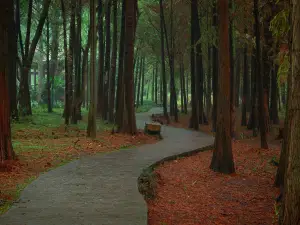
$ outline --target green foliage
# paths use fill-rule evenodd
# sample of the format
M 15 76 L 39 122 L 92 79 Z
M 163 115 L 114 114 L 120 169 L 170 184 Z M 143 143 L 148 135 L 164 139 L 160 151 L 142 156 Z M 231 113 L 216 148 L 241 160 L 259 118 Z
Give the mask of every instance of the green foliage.
M 272 20 L 270 24 L 270 28 L 269 28 L 273 35 L 274 38 L 275 36 L 277 43 L 280 39 L 281 41 L 284 37 L 285 40 L 290 29 L 290 25 L 288 21 L 289 13 L 289 9 L 285 9 L 278 13 Z
M 144 101 L 142 106 L 139 106 L 136 110 L 137 113 L 148 112 L 151 108 L 155 107 L 155 103 L 151 101 L 146 101 L 148 100 Z

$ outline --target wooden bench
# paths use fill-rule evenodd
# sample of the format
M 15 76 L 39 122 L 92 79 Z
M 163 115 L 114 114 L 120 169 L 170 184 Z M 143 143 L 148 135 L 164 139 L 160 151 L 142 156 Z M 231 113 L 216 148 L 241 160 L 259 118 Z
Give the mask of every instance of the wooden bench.
M 146 122 L 145 125 L 144 129 L 145 133 L 152 135 L 160 135 L 161 133 L 161 124 L 156 122 Z

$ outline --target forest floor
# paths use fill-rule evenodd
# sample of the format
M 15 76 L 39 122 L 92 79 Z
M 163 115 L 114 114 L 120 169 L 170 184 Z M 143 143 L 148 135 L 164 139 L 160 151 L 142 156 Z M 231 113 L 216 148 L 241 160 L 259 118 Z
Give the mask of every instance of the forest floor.
M 18 197 L 21 191 L 41 173 L 62 165 L 81 156 L 113 151 L 119 149 L 125 149 L 129 147 L 149 143 L 156 143 L 157 137 L 145 135 L 142 131 L 136 136 L 125 135 L 123 134 L 111 133 L 113 126 L 109 124 L 105 124 L 102 120 L 97 120 L 97 135 L 96 139 L 86 138 L 87 112 L 84 112 L 83 120 L 76 125 L 71 125 L 67 128 L 63 125 L 62 110 L 57 110 L 50 114 L 43 111 L 45 110 L 39 110 L 33 113 L 33 116 L 12 124 L 12 137 L 14 150 L 17 156 L 18 160 L 11 162 L 6 162 L 0 169 L 0 214 L 4 213 Z
M 159 224 L 170 225 L 205 225 L 220 224 L 224 225 L 257 224 L 272 224 L 277 222 L 276 215 L 278 206 L 275 203 L 275 198 L 279 195 L 279 190 L 273 186 L 277 167 L 273 165 L 272 160 L 278 161 L 280 151 L 281 141 L 276 139 L 276 132 L 273 132 L 268 136 L 269 150 L 261 149 L 259 137 L 255 138 L 251 137 L 251 132 L 241 127 L 236 128 L 238 140 L 233 141 L 233 151 L 236 173 L 232 175 L 227 175 L 216 173 L 209 169 L 212 156 L 212 151 L 202 152 L 190 157 L 183 158 L 173 161 L 165 163 L 154 170 L 158 178 L 157 195 L 155 199 L 148 201 L 148 225 L 155 225 Z M 179 124 L 172 122 L 170 126 L 184 128 L 188 128 L 189 115 L 181 115 Z M 201 131 L 213 135 L 210 125 L 200 127 Z

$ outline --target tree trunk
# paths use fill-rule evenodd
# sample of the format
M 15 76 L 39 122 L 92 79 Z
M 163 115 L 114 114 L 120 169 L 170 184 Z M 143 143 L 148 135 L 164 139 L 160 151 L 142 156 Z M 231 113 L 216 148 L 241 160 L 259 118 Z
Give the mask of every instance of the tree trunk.
M 268 149 L 267 138 L 267 133 L 265 120 L 266 118 L 266 112 L 264 102 L 265 104 L 264 96 L 265 98 L 264 93 L 263 76 L 261 72 L 261 53 L 260 36 L 261 38 L 260 31 L 259 13 L 258 4 L 258 0 L 254 0 L 254 9 L 255 29 L 256 49 L 256 71 L 258 84 L 259 96 L 260 124 L 261 145 L 261 148 L 266 149 Z
M 152 75 L 152 79 L 151 82 L 152 80 L 151 85 L 151 99 L 153 103 L 155 100 L 154 95 L 156 94 L 154 94 L 156 82 L 155 77 L 155 68 L 153 65 Z
M 8 80 L 9 84 L 8 84 L 10 104 L 10 115 L 13 120 L 19 120 L 18 116 L 17 97 L 17 65 L 16 67 L 18 53 L 17 44 L 17 37 L 18 33 L 16 24 L 14 18 L 14 11 L 9 11 L 10 13 L 9 17 L 10 15 L 9 22 L 11 23 L 9 27 L 8 34 L 9 34 L 8 43 L 10 51 L 9 52 L 9 56 L 10 58 L 8 62 Z
M 65 65 L 65 102 L 64 111 L 65 125 L 69 125 L 70 111 L 70 106 L 69 87 L 69 79 L 68 58 L 67 39 L 67 34 L 66 19 L 66 15 L 64 2 L 65 1 L 61 0 L 61 4 L 63 23 L 63 31 L 64 47 Z
M 165 69 L 165 56 L 164 37 L 164 22 L 163 7 L 162 0 L 159 0 L 160 6 L 160 32 L 161 50 L 161 67 L 162 85 L 162 92 L 163 108 L 164 116 L 167 120 L 169 124 L 169 118 L 167 108 L 167 83 Z
M 244 63 L 243 80 L 243 89 L 242 106 L 242 114 L 241 125 L 243 126 L 247 126 L 247 96 L 249 91 L 248 80 L 248 59 L 247 54 L 248 50 L 247 48 L 247 44 L 245 44 L 244 51 Z M 246 31 L 245 32 L 246 34 Z
M 155 102 L 157 105 L 158 101 L 158 63 L 156 60 L 155 75 Z M 160 91 L 160 97 L 162 94 L 162 90 L 161 88 Z M 160 85 L 160 88 L 163 86 L 161 85 Z M 161 82 L 159 83 L 161 84 Z
M 237 56 L 236 54 L 237 59 L 236 64 L 236 76 L 235 99 L 235 108 L 239 108 L 240 106 L 240 94 L 241 78 L 241 56 L 240 58 L 241 49 L 238 49 L 237 52 Z
M 116 123 L 118 127 L 118 131 L 121 132 L 126 126 L 126 124 L 127 120 L 124 111 L 125 113 L 125 99 L 124 74 L 124 70 L 125 42 L 125 18 L 126 4 L 125 0 L 123 0 L 122 3 L 122 14 L 120 40 L 119 50 L 118 65 L 118 74 L 117 89 L 116 110 Z
M 142 106 L 143 106 L 144 92 L 144 87 L 145 73 L 145 56 L 143 59 L 143 65 L 142 76 L 141 80 L 142 78 L 141 83 L 141 103 L 140 101 L 141 105 Z
M 213 122 L 212 131 L 215 132 L 216 130 L 217 115 L 217 111 L 218 89 L 218 79 L 219 75 L 218 56 L 218 48 L 215 46 L 213 46 L 213 52 L 212 57 L 213 63 L 212 61 L 213 67 L 213 72 L 212 70 L 213 76 L 212 86 L 213 92 L 213 111 L 212 118 Z M 217 30 L 218 24 L 218 19 L 217 8 L 216 4 L 214 4 L 213 13 L 213 25 Z
M 218 105 L 217 128 L 215 140 L 215 146 L 211 163 L 210 168 L 215 171 L 227 174 L 234 173 L 235 171 L 233 159 L 232 148 L 232 143 L 230 131 L 229 127 L 231 123 L 230 118 L 231 118 L 230 99 L 230 61 L 229 38 L 229 19 L 228 0 L 218 0 L 218 9 L 220 17 L 219 35 L 220 35 L 219 45 L 220 53 L 219 61 L 220 71 L 220 76 L 218 88 Z
M 138 81 L 137 79 L 138 82 L 137 87 L 136 104 L 137 109 L 138 108 L 140 104 L 141 83 L 142 78 L 143 66 L 143 61 L 144 57 L 141 56 L 140 58 L 139 69 L 138 71 L 140 72 L 137 74 L 138 78 L 137 77 Z
M 229 37 L 230 49 L 229 47 L 230 53 L 230 81 L 231 85 L 230 94 L 230 101 L 231 107 L 230 105 L 231 111 L 230 117 L 231 123 L 231 127 L 230 125 L 231 133 L 231 137 L 234 138 L 235 138 L 235 116 L 236 118 L 235 111 L 235 101 L 236 95 L 235 97 L 236 80 L 235 76 L 234 57 L 234 49 L 233 30 L 233 19 L 230 20 L 229 31 Z M 229 0 L 230 8 L 230 10 L 233 10 L 233 0 Z
M 8 48 L 14 44 L 10 43 L 10 29 L 13 22 L 14 6 L 13 1 L 1 1 L 0 4 L 0 41 L 0 78 L 0 132 L 0 165 L 6 160 L 10 160 L 14 159 L 15 155 L 13 149 L 11 141 L 10 113 L 10 105 L 8 85 L 8 77 L 7 70 L 8 72 L 12 65 L 8 63 L 10 59 L 9 55 L 15 56 L 15 52 Z M 18 45 L 16 41 L 14 45 Z
M 103 27 L 103 19 L 102 15 L 103 9 L 103 4 L 102 0 L 98 0 L 98 40 L 99 44 L 98 55 L 98 85 L 97 104 L 97 115 L 102 118 L 103 118 L 104 114 L 103 115 L 104 101 L 104 46 Z
M 209 120 L 211 117 L 211 107 L 212 109 L 211 101 L 212 81 L 211 64 L 211 47 L 209 44 L 208 49 L 208 59 L 207 76 L 207 83 L 206 100 L 206 114 Z
M 278 66 L 276 65 L 274 65 L 275 69 L 274 67 L 272 71 L 271 84 L 272 82 L 271 91 L 271 97 L 270 114 L 270 119 L 272 122 L 272 124 L 279 124 L 278 107 L 277 101 L 278 97 L 278 89 L 277 76 Z
M 43 5 L 43 7 L 33 39 L 31 41 L 31 45 L 30 42 L 31 16 L 32 10 L 32 4 L 31 6 L 32 1 L 29 1 L 27 30 L 25 44 L 25 51 L 24 56 L 22 59 L 22 70 L 20 84 L 19 92 L 19 96 L 20 114 L 23 116 L 32 115 L 30 94 L 28 78 L 34 55 L 37 44 L 42 33 L 43 27 L 48 14 L 48 10 L 50 5 L 51 0 L 44 0 Z
M 47 33 L 46 37 L 47 41 L 47 81 L 46 85 L 47 91 L 47 99 L 48 113 L 50 113 L 52 112 L 51 97 L 51 92 L 50 75 L 51 77 L 50 70 L 50 30 L 49 15 L 48 15 L 46 23 L 46 27 Z
M 136 18 L 136 0 L 125 0 L 126 7 L 125 16 L 125 58 L 124 71 L 125 95 L 125 99 L 126 99 L 125 103 L 127 111 L 127 116 L 128 126 L 124 129 L 126 133 L 133 135 L 137 133 L 136 119 L 135 115 L 134 98 L 134 44 L 135 40 Z
M 197 65 L 196 64 L 195 44 L 197 40 L 196 37 L 196 32 L 197 28 L 195 23 L 198 23 L 198 18 L 196 13 L 195 8 L 197 9 L 197 2 L 196 0 L 192 0 L 191 3 L 191 42 L 190 59 L 191 67 L 190 65 L 191 75 L 191 89 L 192 115 L 191 115 L 189 127 L 195 129 L 195 130 L 199 130 L 199 98 L 198 100 L 199 95 L 198 91 L 199 83 L 199 77 L 197 72 L 198 72 L 195 65 Z
M 104 93 L 103 98 L 104 96 L 103 118 L 104 120 L 108 120 L 108 113 L 109 93 L 109 89 L 110 83 L 109 85 L 110 77 L 110 60 L 111 40 L 110 24 L 111 18 L 111 3 L 109 0 L 105 18 L 106 26 L 105 31 L 106 35 L 105 46 L 106 47 L 105 52 L 105 62 L 104 81 Z
M 289 111 L 288 122 L 288 140 L 289 142 L 287 150 L 287 158 L 285 182 L 284 188 L 283 219 L 283 225 L 289 225 L 300 224 L 300 152 L 300 147 L 299 149 L 300 141 L 300 97 L 299 93 L 300 85 L 300 59 L 299 55 L 300 43 L 300 19 L 299 15 L 300 7 L 300 2 L 296 0 L 292 0 L 292 10 L 291 14 L 292 24 L 292 43 L 291 52 L 291 82 L 289 82 L 290 86 L 288 86 L 289 92 L 288 113 Z
M 109 91 L 110 89 L 109 98 L 109 120 L 112 124 L 115 120 L 114 118 L 115 102 L 115 84 L 116 70 L 117 50 L 117 31 L 118 33 L 117 26 L 117 4 L 118 4 L 117 0 L 114 0 L 113 3 L 113 34 L 112 53 L 111 63 L 110 82 L 110 86 Z
M 52 75 L 51 88 L 52 97 L 51 98 L 52 101 L 51 104 L 53 108 L 55 98 L 54 95 L 54 89 L 55 91 L 54 83 L 54 79 L 57 74 L 59 46 L 60 28 L 60 17 L 59 8 L 55 8 L 57 9 L 54 9 L 54 19 L 52 23 L 51 22 L 52 36 L 51 51 L 51 55 L 50 74 Z
M 91 55 L 90 66 L 91 70 L 90 83 L 90 94 L 91 96 L 90 101 L 90 105 L 88 118 L 87 135 L 87 136 L 92 138 L 96 138 L 96 115 L 97 111 L 96 94 L 96 64 L 96 34 L 97 30 L 96 29 L 96 5 L 95 0 L 90 0 L 90 21 L 92 30 L 91 35 L 92 36 L 91 43 Z

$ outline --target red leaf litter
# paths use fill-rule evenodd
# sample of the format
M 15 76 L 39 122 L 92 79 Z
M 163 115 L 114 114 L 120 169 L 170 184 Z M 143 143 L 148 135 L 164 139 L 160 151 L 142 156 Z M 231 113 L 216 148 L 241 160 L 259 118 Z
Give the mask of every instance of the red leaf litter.
M 158 175 L 157 195 L 155 199 L 148 201 L 148 225 L 222 225 L 268 225 L 276 223 L 274 207 L 275 199 L 278 194 L 278 189 L 273 186 L 275 173 L 277 168 L 270 163 L 271 158 L 279 156 L 280 148 L 275 146 L 273 149 L 265 150 L 251 147 L 247 142 L 239 141 L 233 142 L 233 151 L 236 169 L 236 173 L 232 175 L 226 175 L 214 172 L 209 167 L 212 156 L 212 151 L 199 153 L 193 156 L 165 163 L 155 170 Z

